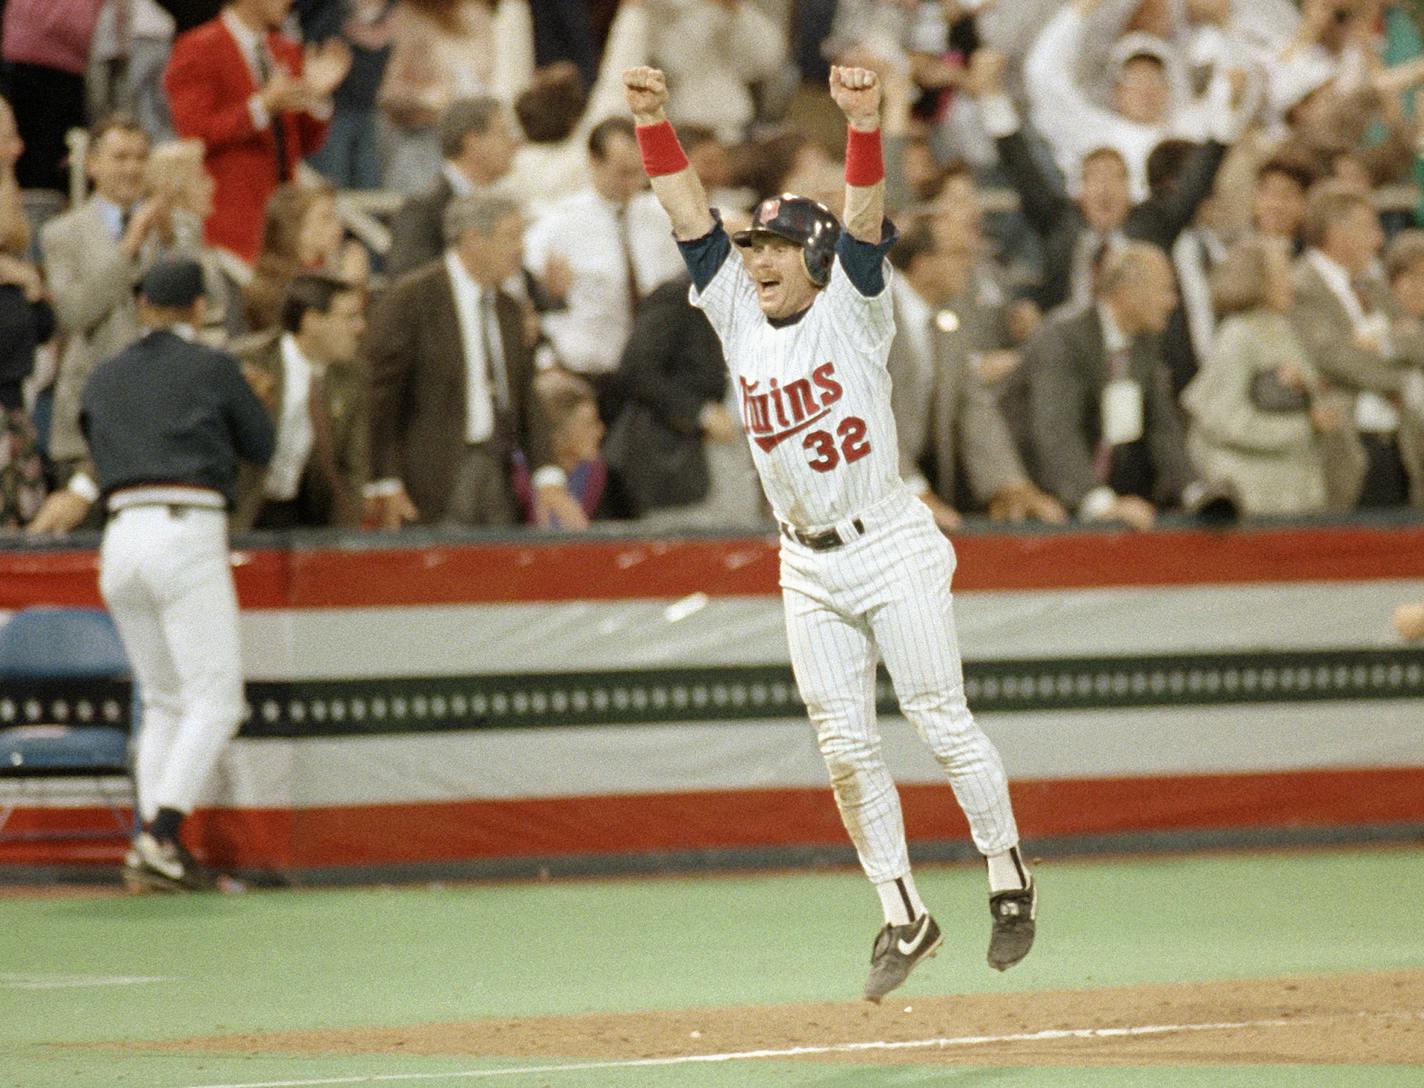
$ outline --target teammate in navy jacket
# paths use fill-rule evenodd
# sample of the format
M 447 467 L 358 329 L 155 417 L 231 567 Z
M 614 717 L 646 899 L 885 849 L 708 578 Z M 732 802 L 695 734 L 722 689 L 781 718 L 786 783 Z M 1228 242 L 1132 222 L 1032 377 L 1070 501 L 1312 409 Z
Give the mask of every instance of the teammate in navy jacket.
M 877 655 L 883 657 L 903 710 L 946 772 L 979 850 L 987 857 L 992 925 L 988 961 L 1001 971 L 1024 958 L 1033 942 L 1036 892 L 1018 849 L 1018 835 L 999 754 L 974 721 L 966 704 L 951 603 L 952 549 L 925 507 L 901 482 L 886 360 L 895 325 L 884 256 L 896 232 L 884 215 L 884 176 L 879 137 L 880 84 L 873 71 L 832 67 L 829 92 L 848 120 L 845 229 L 826 207 L 790 193 L 758 204 L 750 228 L 728 238 L 665 118 L 666 84 L 662 72 L 645 66 L 624 72 L 625 92 L 653 188 L 670 217 L 693 282 L 691 297 L 718 333 L 740 400 L 744 426 L 765 492 L 782 529 L 780 578 L 793 671 L 814 726 L 844 823 L 882 903 L 885 925 L 876 936 L 864 997 L 877 1002 L 940 946 L 941 932 L 920 898 L 912 879 L 898 794 L 881 752 L 875 709 Z M 743 259 L 730 260 L 734 241 Z
M 140 288 L 139 313 L 149 333 L 96 368 L 84 389 L 80 418 L 109 516 L 100 551 L 100 590 L 118 628 L 139 689 L 142 718 L 137 740 L 136 776 L 141 828 L 125 860 L 125 880 L 136 889 L 185 890 L 204 886 L 206 881 L 178 833 L 244 713 L 236 594 L 229 561 L 226 511 L 235 503 L 237 459 L 264 465 L 274 452 L 275 432 L 271 418 L 243 377 L 236 358 L 190 341 L 202 321 L 203 291 L 201 266 L 187 259 L 159 262 L 144 278 Z

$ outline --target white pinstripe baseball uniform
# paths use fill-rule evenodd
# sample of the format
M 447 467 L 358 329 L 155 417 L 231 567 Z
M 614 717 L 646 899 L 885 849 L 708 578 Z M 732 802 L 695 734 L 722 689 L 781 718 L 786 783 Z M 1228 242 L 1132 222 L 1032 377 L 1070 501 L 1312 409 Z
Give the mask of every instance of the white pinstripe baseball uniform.
M 888 221 L 883 242 L 875 247 L 842 233 L 828 283 L 809 308 L 788 319 L 770 320 L 761 312 L 755 289 L 719 223 L 706 238 L 681 244 L 694 277 L 693 304 L 704 310 L 720 338 L 742 406 L 742 420 L 764 488 L 783 530 L 780 576 L 793 671 L 817 734 L 841 814 L 867 876 L 877 885 L 905 876 L 910 869 L 898 794 L 881 753 L 875 706 L 877 650 L 890 674 L 902 709 L 943 767 L 982 854 L 999 854 L 1017 845 L 1018 836 L 1000 756 L 972 718 L 966 703 L 950 593 L 954 552 L 925 507 L 901 482 L 886 360 L 895 326 L 888 283 L 869 296 L 858 286 L 891 274 L 883 258 L 895 236 Z M 795 533 L 818 536 L 833 530 L 843 543 L 816 549 L 794 538 Z M 846 262 L 871 272 L 852 277 Z

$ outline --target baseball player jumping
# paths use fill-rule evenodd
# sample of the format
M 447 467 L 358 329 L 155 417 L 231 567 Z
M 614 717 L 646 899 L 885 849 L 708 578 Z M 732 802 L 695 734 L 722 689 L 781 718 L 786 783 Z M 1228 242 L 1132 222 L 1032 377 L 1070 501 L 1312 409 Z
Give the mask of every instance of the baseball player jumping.
M 925 506 L 901 484 L 886 358 L 895 329 L 885 256 L 897 233 L 884 214 L 884 176 L 879 127 L 880 85 L 873 71 L 833 67 L 829 92 L 847 119 L 845 229 L 824 205 L 792 194 L 766 200 L 755 208 L 752 226 L 729 239 L 665 117 L 666 83 L 662 71 L 641 66 L 624 72 L 625 97 L 635 117 L 644 166 L 668 215 L 693 281 L 692 303 L 705 311 L 721 342 L 741 402 L 742 420 L 762 483 L 782 530 L 780 576 L 793 672 L 814 726 L 843 821 L 883 906 L 885 925 L 876 936 L 864 996 L 874 1003 L 904 982 L 915 965 L 937 951 L 943 936 L 919 896 L 912 878 L 898 794 L 882 756 L 875 711 L 877 651 L 886 663 L 902 709 L 944 769 L 988 866 L 992 925 L 987 962 L 1003 971 L 1029 952 L 1035 934 L 1036 890 L 1018 850 L 1018 836 L 1000 756 L 967 709 L 951 604 L 952 549 Z M 733 242 L 741 249 L 741 262 L 730 260 Z

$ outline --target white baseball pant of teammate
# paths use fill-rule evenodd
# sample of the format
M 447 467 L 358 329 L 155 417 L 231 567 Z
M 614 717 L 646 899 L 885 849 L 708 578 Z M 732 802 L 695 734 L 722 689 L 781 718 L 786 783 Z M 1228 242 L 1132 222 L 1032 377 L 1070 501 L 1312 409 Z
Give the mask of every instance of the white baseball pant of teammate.
M 222 509 L 144 504 L 125 507 L 112 514 L 101 543 L 100 590 L 118 628 L 140 690 L 143 721 L 137 738 L 136 775 L 140 817 L 148 825 L 163 807 L 190 814 L 223 749 L 236 733 L 244 712 L 237 601 L 229 560 L 226 512 Z
M 692 303 L 703 310 L 719 337 L 742 402 L 742 421 L 766 495 L 783 529 L 780 575 L 793 670 L 814 725 L 842 817 L 866 873 L 880 895 L 886 923 L 873 948 L 866 998 L 878 1001 L 943 939 L 913 885 L 898 792 L 883 758 L 875 708 L 876 656 L 883 656 L 903 711 L 942 766 L 988 865 L 993 923 L 988 961 L 1001 970 L 1023 958 L 1032 943 L 1036 893 L 1018 852 L 1018 836 L 1001 759 L 968 710 L 952 613 L 953 551 L 926 506 L 905 488 L 900 476 L 886 360 L 895 329 L 885 252 L 895 239 L 894 227 L 884 219 L 876 76 L 864 70 L 833 68 L 830 91 L 848 120 L 846 230 L 825 207 L 791 194 L 758 204 L 751 228 L 734 236 L 744 259 L 732 259 L 730 240 L 706 205 L 701 183 L 686 163 L 661 110 L 667 96 L 662 73 L 646 68 L 625 72 L 625 92 L 636 119 L 646 168 L 670 217 L 693 279 Z

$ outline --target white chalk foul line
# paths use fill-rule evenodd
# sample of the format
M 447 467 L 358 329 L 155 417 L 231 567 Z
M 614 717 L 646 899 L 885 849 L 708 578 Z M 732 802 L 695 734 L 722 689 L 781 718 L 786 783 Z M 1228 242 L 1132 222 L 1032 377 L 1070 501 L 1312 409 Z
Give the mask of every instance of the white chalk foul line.
M 356 1085 L 461 1079 L 472 1080 L 578 1072 L 790 1058 L 836 1054 L 943 1049 L 1010 1043 L 1081 1039 L 1132 1037 L 1179 1033 L 1293 1026 L 1320 1022 L 1320 1018 L 1296 1018 L 1177 1024 L 1166 1024 L 1103 1028 L 1056 1029 L 1021 1033 L 948 1037 L 901 1041 L 870 1041 L 692 1055 L 439 1072 L 372 1074 L 309 1079 L 194 1085 L 185 1088 L 318 1088 L 331 1085 Z
M 141 985 L 169 981 L 165 976 L 144 976 L 22 973 L 14 972 L 0 972 L 0 989 L 22 989 L 31 990 Z

